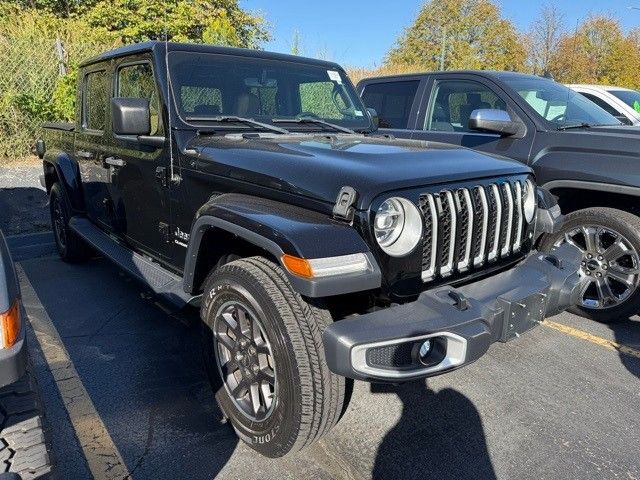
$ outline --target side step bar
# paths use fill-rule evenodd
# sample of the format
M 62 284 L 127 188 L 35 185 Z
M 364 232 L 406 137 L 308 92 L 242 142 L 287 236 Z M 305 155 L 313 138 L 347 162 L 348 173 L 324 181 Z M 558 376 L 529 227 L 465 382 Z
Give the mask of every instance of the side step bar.
M 199 297 L 194 297 L 183 290 L 183 278 L 168 271 L 156 263 L 122 245 L 92 223 L 87 218 L 77 216 L 70 219 L 69 224 L 71 229 L 106 257 L 132 276 L 148 286 L 154 293 L 165 298 L 177 307 L 182 307 L 188 304 L 194 305 Z

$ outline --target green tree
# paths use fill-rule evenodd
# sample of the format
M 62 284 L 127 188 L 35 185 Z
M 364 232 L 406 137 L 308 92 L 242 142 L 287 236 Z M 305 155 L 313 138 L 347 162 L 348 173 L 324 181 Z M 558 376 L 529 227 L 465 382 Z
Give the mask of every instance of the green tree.
M 445 69 L 482 69 L 519 70 L 524 67 L 524 47 L 514 26 L 510 21 L 502 17 L 498 8 L 491 0 L 432 0 L 424 4 L 413 24 L 406 29 L 395 46 L 388 54 L 385 60 L 386 65 L 410 65 L 420 69 L 434 70 L 441 67 Z
M 83 16 L 90 26 L 118 33 L 123 43 L 138 42 L 148 40 L 164 39 L 166 34 L 169 40 L 214 43 L 251 48 L 256 48 L 269 38 L 264 19 L 260 16 L 249 13 L 240 8 L 237 0 L 101 0 Z
M 636 31 L 626 35 L 623 31 L 618 20 L 610 16 L 589 16 L 576 30 L 574 34 L 563 37 L 550 61 L 550 71 L 556 80 L 565 83 L 591 83 L 610 84 L 636 88 L 640 87 L 640 80 L 637 75 L 640 70 L 640 46 Z

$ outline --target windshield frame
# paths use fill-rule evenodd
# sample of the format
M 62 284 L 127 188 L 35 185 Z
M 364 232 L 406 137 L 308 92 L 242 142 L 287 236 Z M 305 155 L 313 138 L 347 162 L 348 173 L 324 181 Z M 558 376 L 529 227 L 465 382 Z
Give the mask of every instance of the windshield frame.
M 362 112 L 362 117 L 356 115 L 354 118 L 362 118 L 361 124 L 346 123 L 339 119 L 318 116 L 319 119 L 353 130 L 357 133 L 370 133 L 377 130 L 368 111 L 350 79 L 342 67 L 334 63 L 321 61 L 316 62 L 312 59 L 307 59 L 303 57 L 288 59 L 266 56 L 256 56 L 215 52 L 180 50 L 169 50 L 166 61 L 167 78 L 169 89 L 170 102 L 175 118 L 186 127 L 194 129 L 208 129 L 225 133 L 238 132 L 257 131 L 256 127 L 251 127 L 248 123 L 236 122 L 217 122 L 215 117 L 226 116 L 241 116 L 234 113 L 224 113 L 211 115 L 211 121 L 205 119 L 191 120 L 186 112 L 182 111 L 176 90 L 178 83 L 175 74 L 175 63 L 172 64 L 172 58 L 186 55 L 219 57 L 232 62 L 234 57 L 239 62 L 250 64 L 251 62 L 284 67 L 290 65 L 294 71 L 297 65 L 327 71 L 327 81 L 333 81 L 329 77 L 329 70 L 338 71 L 341 80 L 340 84 L 346 92 L 354 110 Z M 297 124 L 287 124 L 287 129 L 292 133 L 305 133 L 316 134 L 339 133 L 346 134 L 346 132 L 332 132 L 325 127 L 311 123 L 301 123 Z M 273 118 L 284 118 L 290 116 L 282 114 L 271 118 L 261 115 L 248 115 L 247 118 L 272 125 L 276 127 L 280 124 L 272 122 Z M 199 115 L 199 117 L 205 117 L 210 115 Z
M 567 93 L 567 99 L 574 98 L 582 99 L 593 104 L 596 110 L 600 110 L 599 114 L 604 114 L 605 117 L 611 117 L 606 119 L 606 123 L 598 123 L 584 122 L 593 127 L 606 126 L 618 126 L 623 125 L 619 120 L 614 117 L 597 105 L 584 97 L 580 97 L 579 93 L 560 83 L 546 78 L 523 74 L 521 75 L 505 74 L 499 76 L 500 80 L 511 93 L 514 100 L 526 111 L 531 119 L 542 128 L 546 130 L 556 130 L 565 131 L 564 127 L 584 123 L 580 120 L 574 119 L 566 120 L 562 122 L 555 122 L 546 118 L 536 110 L 534 106 L 528 102 L 526 98 L 519 93 L 518 83 L 523 82 L 538 82 L 542 85 L 548 82 L 554 87 L 562 90 Z

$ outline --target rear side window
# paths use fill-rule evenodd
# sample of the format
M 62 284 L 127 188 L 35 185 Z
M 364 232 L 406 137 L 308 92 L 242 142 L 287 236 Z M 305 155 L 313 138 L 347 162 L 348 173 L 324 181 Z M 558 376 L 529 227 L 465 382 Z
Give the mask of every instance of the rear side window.
M 407 129 L 410 111 L 419 85 L 419 80 L 411 80 L 409 81 L 397 81 L 381 83 L 373 83 L 366 86 L 362 95 L 363 100 L 366 106 L 375 109 L 379 118 L 379 126 L 382 128 L 392 128 Z
M 85 76 L 84 93 L 83 128 L 91 130 L 104 131 L 107 118 L 107 107 L 109 95 L 109 80 L 106 71 L 97 71 L 89 73 Z
M 605 101 L 597 96 L 588 93 L 582 92 L 578 92 L 583 96 L 591 101 L 609 113 L 614 116 L 618 116 L 622 113 L 618 111 Z

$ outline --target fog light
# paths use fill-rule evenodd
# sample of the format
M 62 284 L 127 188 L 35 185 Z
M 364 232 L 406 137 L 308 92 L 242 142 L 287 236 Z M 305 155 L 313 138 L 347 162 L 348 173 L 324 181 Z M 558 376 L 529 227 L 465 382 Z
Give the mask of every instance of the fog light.
M 427 339 L 420 347 L 419 352 L 419 357 L 420 361 L 424 363 L 427 359 L 432 347 L 431 339 Z

